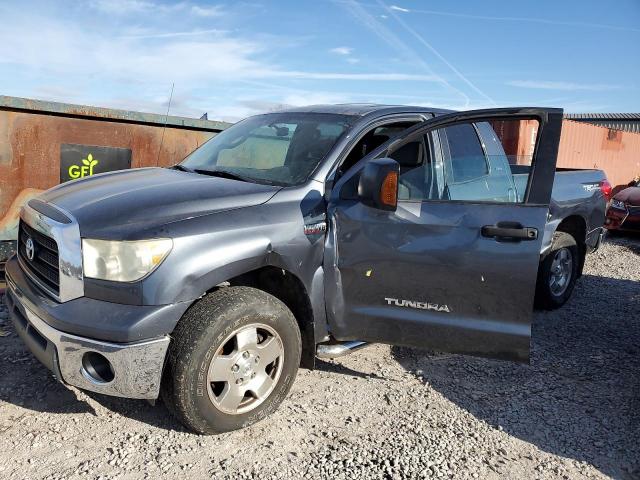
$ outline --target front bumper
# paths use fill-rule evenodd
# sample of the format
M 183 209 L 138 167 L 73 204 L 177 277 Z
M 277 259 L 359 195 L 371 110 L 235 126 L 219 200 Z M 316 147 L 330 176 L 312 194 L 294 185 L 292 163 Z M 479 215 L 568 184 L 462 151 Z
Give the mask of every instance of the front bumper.
M 634 207 L 633 211 L 609 208 L 606 215 L 605 223 L 605 227 L 609 230 L 634 231 L 640 231 L 640 213 L 635 213 L 638 207 Z
M 35 313 L 38 309 L 21 290 L 7 271 L 7 291 L 5 297 L 11 319 L 18 334 L 37 359 L 53 372 L 60 381 L 79 388 L 103 394 L 127 398 L 154 399 L 158 397 L 165 358 L 170 339 L 168 335 L 142 341 L 127 343 L 117 343 L 92 339 L 63 332 L 51 326 Z M 105 363 L 100 363 L 101 368 L 94 368 L 97 359 L 106 359 L 111 374 L 105 375 L 97 375 Z

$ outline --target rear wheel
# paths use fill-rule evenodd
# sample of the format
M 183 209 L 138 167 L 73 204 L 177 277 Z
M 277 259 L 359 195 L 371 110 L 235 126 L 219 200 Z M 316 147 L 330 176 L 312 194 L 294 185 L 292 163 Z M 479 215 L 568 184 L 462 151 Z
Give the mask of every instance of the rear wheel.
M 209 294 L 193 306 L 180 321 L 174 332 L 163 383 L 162 396 L 169 409 L 189 428 L 203 434 L 220 433 L 245 427 L 267 416 L 275 410 L 286 396 L 295 378 L 300 360 L 301 350 L 300 333 L 294 316 L 282 302 L 265 292 L 247 287 L 229 287 Z
M 573 291 L 578 274 L 579 264 L 579 251 L 574 237 L 565 232 L 555 232 L 550 252 L 542 261 L 539 267 L 536 291 L 536 307 L 550 310 L 559 308 L 569 299 Z

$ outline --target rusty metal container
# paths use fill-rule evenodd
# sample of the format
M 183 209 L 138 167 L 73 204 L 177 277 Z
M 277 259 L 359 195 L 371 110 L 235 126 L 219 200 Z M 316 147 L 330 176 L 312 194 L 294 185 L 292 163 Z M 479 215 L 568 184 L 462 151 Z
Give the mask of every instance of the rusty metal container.
M 229 123 L 109 109 L 0 96 L 0 242 L 16 240 L 19 209 L 26 201 L 39 193 L 60 183 L 60 170 L 61 146 L 67 144 L 109 147 L 116 147 L 130 150 L 131 167 L 164 166 L 175 164 L 204 142 L 227 127 Z

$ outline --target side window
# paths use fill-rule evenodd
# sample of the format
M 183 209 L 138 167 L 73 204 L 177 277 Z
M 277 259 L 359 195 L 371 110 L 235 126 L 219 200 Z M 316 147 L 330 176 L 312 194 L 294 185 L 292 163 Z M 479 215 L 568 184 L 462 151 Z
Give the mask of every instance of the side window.
M 527 120 L 501 120 L 497 121 L 457 124 L 435 130 L 433 135 L 439 138 L 441 156 L 444 169 L 444 185 L 441 198 L 445 200 L 503 202 L 515 203 L 524 201 L 533 153 L 532 149 L 537 137 L 537 121 Z M 526 151 L 526 155 L 521 154 Z
M 398 186 L 398 200 L 420 201 L 437 198 L 437 191 L 432 166 L 431 157 L 422 138 L 420 138 L 402 146 L 393 152 L 389 153 L 389 157 L 397 161 L 400 166 L 400 172 Z
M 352 149 L 343 161 L 338 170 L 338 175 L 344 174 L 354 165 L 365 156 L 396 135 L 416 124 L 421 122 L 417 121 L 402 121 L 400 122 L 394 122 L 373 128 L 364 135 Z
M 447 140 L 448 152 L 448 158 L 450 162 L 450 183 L 461 183 L 476 180 L 488 174 L 489 171 L 486 158 L 481 144 L 473 124 L 460 124 L 444 128 L 443 130 Z

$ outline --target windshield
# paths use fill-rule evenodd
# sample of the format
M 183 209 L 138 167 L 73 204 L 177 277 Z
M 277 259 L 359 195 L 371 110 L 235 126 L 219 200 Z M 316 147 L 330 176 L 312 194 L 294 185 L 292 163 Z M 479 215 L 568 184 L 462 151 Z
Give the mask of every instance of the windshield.
M 201 173 L 224 172 L 227 176 L 260 183 L 267 183 L 286 186 L 296 185 L 305 181 L 329 152 L 343 134 L 350 128 L 353 117 L 334 114 L 302 113 L 275 113 L 251 117 L 234 125 L 220 133 L 192 153 L 181 163 L 181 167 Z

